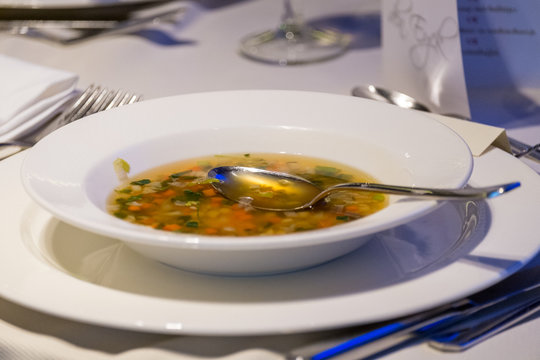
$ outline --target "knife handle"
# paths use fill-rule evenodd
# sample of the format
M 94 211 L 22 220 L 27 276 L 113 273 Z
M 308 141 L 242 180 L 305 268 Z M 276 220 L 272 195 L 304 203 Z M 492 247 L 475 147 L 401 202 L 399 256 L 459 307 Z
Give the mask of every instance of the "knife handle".
M 450 352 L 456 352 L 463 351 L 476 345 L 498 334 L 540 310 L 540 300 L 536 300 L 528 302 L 524 304 L 520 304 L 513 308 L 507 309 L 503 312 L 494 315 L 483 321 L 469 322 L 469 324 L 457 330 L 450 330 L 434 337 L 428 342 L 429 346 L 441 351 Z

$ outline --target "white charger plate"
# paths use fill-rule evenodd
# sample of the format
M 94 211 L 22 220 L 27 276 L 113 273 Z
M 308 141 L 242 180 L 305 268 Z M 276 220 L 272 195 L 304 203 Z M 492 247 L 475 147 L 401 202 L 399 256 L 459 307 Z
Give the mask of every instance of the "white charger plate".
M 473 186 L 486 186 L 494 183 L 521 180 L 522 187 L 502 197 L 479 203 L 449 203 L 429 214 L 408 224 L 376 234 L 373 239 L 358 251 L 316 268 L 276 276 L 254 277 L 223 277 L 202 275 L 174 269 L 143 258 L 115 240 L 85 232 L 59 221 L 30 200 L 20 182 L 19 174 L 24 152 L 0 163 L 2 178 L 0 215 L 4 224 L 0 229 L 0 295 L 19 304 L 54 315 L 93 324 L 140 331 L 181 334 L 226 335 L 272 334 L 319 330 L 379 321 L 427 309 L 463 297 L 492 285 L 519 269 L 539 251 L 537 215 L 540 211 L 540 177 L 520 161 L 496 148 L 475 159 L 475 169 L 469 183 Z

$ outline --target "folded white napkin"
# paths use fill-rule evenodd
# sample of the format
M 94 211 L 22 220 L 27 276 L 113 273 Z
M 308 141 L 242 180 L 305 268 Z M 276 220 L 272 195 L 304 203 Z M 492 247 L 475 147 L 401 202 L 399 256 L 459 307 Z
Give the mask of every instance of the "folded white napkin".
M 497 147 L 511 154 L 510 146 L 505 129 L 478 123 L 432 113 L 428 113 L 427 115 L 437 120 L 450 128 L 463 138 L 468 145 L 473 156 L 481 156 L 491 146 Z
M 35 127 L 48 119 L 58 111 L 73 94 L 79 77 L 71 73 L 34 64 L 0 54 L 0 142 L 11 140 Z

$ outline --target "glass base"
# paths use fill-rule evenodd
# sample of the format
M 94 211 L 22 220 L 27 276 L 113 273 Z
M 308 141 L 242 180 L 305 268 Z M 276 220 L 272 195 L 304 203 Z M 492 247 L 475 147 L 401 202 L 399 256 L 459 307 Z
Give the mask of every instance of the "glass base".
M 278 29 L 247 37 L 241 41 L 240 51 L 244 55 L 252 59 L 264 62 L 285 65 L 303 64 L 327 60 L 343 54 L 347 50 L 352 38 L 348 35 L 328 29 L 319 29 L 303 26 L 283 25 Z

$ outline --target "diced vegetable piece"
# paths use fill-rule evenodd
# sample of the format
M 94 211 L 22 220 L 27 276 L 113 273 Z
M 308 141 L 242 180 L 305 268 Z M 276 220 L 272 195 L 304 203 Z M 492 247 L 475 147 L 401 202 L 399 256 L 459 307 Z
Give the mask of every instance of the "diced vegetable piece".
M 196 221 L 189 221 L 184 224 L 188 227 L 193 228 L 197 228 L 199 227 L 199 223 Z
M 118 158 L 114 160 L 113 165 L 114 170 L 119 180 L 122 182 L 126 181 L 128 177 L 128 174 L 130 170 L 130 166 L 124 159 Z
M 140 179 L 142 180 L 133 181 L 129 184 L 136 185 L 140 185 L 140 186 L 148 184 L 152 181 L 148 179 Z
M 203 169 L 226 165 L 247 166 L 272 169 L 304 177 L 323 188 L 346 181 L 365 182 L 374 182 L 372 178 L 354 169 L 318 159 L 310 159 L 302 156 L 282 154 L 264 155 L 246 153 L 234 155 L 221 155 L 201 158 L 151 170 L 128 181 L 129 164 L 121 159 L 117 159 L 114 166 L 125 178 L 122 183 L 111 195 L 109 203 L 109 210 L 112 215 L 124 220 L 165 231 L 182 232 L 214 236 L 235 236 L 276 235 L 317 229 L 338 225 L 360 218 L 385 207 L 387 203 L 385 195 L 362 192 L 341 192 L 333 194 L 311 210 L 281 213 L 254 209 L 251 205 L 252 198 L 247 197 L 245 202 L 236 203 L 223 197 L 212 187 L 212 183 L 220 180 L 206 177 Z M 271 198 L 287 201 L 289 194 L 284 189 L 263 184 L 255 184 L 247 188 L 253 193 L 253 197 Z M 288 184 L 279 184 L 286 188 Z

